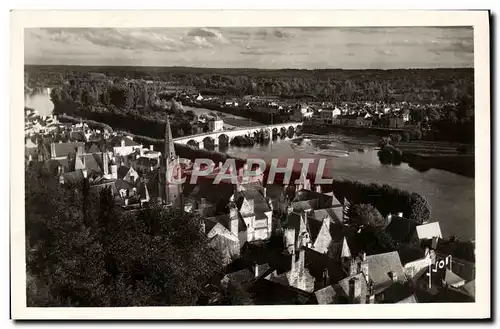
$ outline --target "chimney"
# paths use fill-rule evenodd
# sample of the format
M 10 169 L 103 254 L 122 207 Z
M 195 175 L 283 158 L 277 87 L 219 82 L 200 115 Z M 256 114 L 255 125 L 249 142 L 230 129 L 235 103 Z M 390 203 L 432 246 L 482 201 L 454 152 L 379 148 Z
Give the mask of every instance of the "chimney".
M 398 280 L 398 278 L 396 272 L 392 271 L 390 273 L 389 271 L 389 276 L 395 284 Z
M 361 271 L 363 274 L 367 283 L 370 282 L 369 273 L 369 265 L 367 261 L 366 260 L 366 255 L 363 261 L 362 261 L 360 265 L 361 269 Z
M 234 236 L 238 237 L 239 229 L 239 213 L 237 208 L 235 204 L 233 202 L 230 206 L 230 215 L 229 213 L 230 221 L 230 228 L 231 232 Z
M 259 264 L 256 263 L 254 266 L 254 275 L 256 279 L 259 275 Z
M 267 189 L 265 186 L 263 189 L 263 195 L 266 199 L 267 195 Z
M 110 166 L 111 172 L 111 179 L 117 179 L 117 166 L 118 165 L 114 164 Z
M 107 176 L 109 174 L 109 170 L 108 155 L 106 152 L 102 152 L 103 171 L 104 176 Z
M 56 156 L 56 154 L 55 143 L 51 143 L 51 158 L 55 158 Z
M 125 198 L 124 201 L 125 206 L 128 206 L 129 202 L 129 199 L 127 198 Z
M 328 269 L 325 269 L 323 273 L 323 284 L 325 288 L 328 284 L 329 286 L 329 273 Z
M 122 148 L 125 147 L 125 139 L 121 139 L 121 146 Z
M 63 173 L 63 169 L 62 165 L 58 165 L 57 168 L 57 174 L 60 175 Z
M 318 193 L 322 193 L 321 190 L 321 184 L 320 186 L 319 184 L 315 186 L 315 191 Z
M 359 278 L 355 277 L 353 277 L 353 278 L 349 280 L 349 303 L 352 304 L 358 304 L 361 293 L 361 284 Z
M 85 179 L 86 177 L 87 179 L 88 173 L 88 172 L 85 168 L 84 170 L 83 168 L 82 173 Z
M 149 147 L 150 151 L 154 151 L 154 145 L 149 145 Z

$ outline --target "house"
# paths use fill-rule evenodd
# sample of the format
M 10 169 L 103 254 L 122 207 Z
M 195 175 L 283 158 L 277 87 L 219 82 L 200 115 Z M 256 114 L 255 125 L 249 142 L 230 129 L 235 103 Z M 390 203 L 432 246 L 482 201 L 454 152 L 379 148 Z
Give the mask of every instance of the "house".
M 50 155 L 51 159 L 55 159 L 64 158 L 68 157 L 68 155 L 72 155 L 77 153 L 81 154 L 85 152 L 84 151 L 85 143 L 81 142 L 67 142 L 65 143 L 62 142 L 58 143 L 51 143 L 50 146 Z
M 240 183 L 235 186 L 234 192 L 231 198 L 232 202 L 230 205 L 230 209 L 236 208 L 244 223 L 247 229 L 247 241 L 249 242 L 269 239 L 271 237 L 273 225 L 273 217 L 272 219 L 273 208 L 271 200 L 266 196 L 266 188 L 257 183 L 241 184 Z
M 124 181 L 132 183 L 136 183 L 135 182 L 139 177 L 138 173 L 134 169 L 133 167 L 121 166 L 119 166 L 117 172 L 117 178 Z
M 370 283 L 373 283 L 375 295 L 381 293 L 395 283 L 406 283 L 407 281 L 405 274 L 404 269 L 397 251 L 366 256 L 366 260 L 368 268 L 368 275 Z
M 439 222 L 433 222 L 425 224 L 421 225 L 418 225 L 416 228 L 418 239 L 422 240 L 426 240 L 435 238 L 439 238 L 442 239 L 442 235 L 440 227 Z
M 131 137 L 127 136 L 114 136 L 109 142 L 109 146 L 113 148 L 113 153 L 117 156 L 127 156 L 132 153 L 137 149 L 141 149 L 142 145 L 134 141 Z
M 389 127 L 392 128 L 404 128 L 405 124 L 405 122 L 402 117 L 394 117 L 394 116 L 389 118 Z
M 224 128 L 224 121 L 222 120 L 217 116 L 216 117 L 212 117 L 208 119 L 208 125 L 209 131 L 213 132 L 222 131 Z
M 406 109 L 402 111 L 402 118 L 404 122 L 409 122 L 411 119 L 410 110 L 408 109 Z
M 319 117 L 321 122 L 325 124 L 332 124 L 334 119 L 339 116 L 341 115 L 341 113 L 340 109 L 336 108 L 334 109 L 322 109 L 319 113 Z

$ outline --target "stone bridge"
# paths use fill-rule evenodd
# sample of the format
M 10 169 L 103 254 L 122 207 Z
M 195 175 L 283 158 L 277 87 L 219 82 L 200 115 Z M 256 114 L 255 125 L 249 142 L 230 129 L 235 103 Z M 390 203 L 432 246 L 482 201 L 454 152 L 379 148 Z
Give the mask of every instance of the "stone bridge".
M 216 145 L 230 143 L 232 139 L 238 136 L 242 136 L 249 135 L 253 137 L 254 135 L 262 130 L 267 130 L 271 136 L 282 132 L 287 133 L 290 131 L 295 132 L 297 128 L 302 126 L 302 122 L 292 122 L 290 123 L 285 123 L 270 125 L 266 125 L 250 127 L 236 128 L 232 130 L 225 130 L 180 137 L 173 139 L 175 143 L 191 145 L 192 146 L 205 147 L 209 144 Z

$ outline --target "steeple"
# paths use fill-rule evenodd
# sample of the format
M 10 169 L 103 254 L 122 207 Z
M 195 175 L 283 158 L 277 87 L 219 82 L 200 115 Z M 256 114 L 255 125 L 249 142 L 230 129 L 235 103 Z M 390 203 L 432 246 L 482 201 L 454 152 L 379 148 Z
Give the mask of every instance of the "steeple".
M 171 205 L 175 207 L 179 207 L 183 210 L 182 194 L 181 196 L 182 186 L 173 183 L 170 179 L 169 174 L 171 175 L 175 174 L 168 169 L 174 169 L 174 166 L 178 165 L 177 157 L 175 152 L 169 118 L 167 113 L 165 131 L 165 150 L 163 162 L 164 164 L 164 168 L 162 168 L 162 172 L 164 179 L 164 184 L 165 189 L 164 196 L 164 201 L 167 205 Z
M 175 152 L 170 123 L 168 114 L 166 118 L 165 139 L 165 157 L 166 159 L 171 161 L 176 158 L 176 154 Z

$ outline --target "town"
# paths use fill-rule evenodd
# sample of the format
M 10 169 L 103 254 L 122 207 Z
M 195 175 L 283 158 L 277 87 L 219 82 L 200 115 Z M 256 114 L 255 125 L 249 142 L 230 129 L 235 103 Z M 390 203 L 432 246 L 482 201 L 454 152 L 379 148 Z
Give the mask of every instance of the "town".
M 473 302 L 475 285 L 474 264 L 447 253 L 452 240 L 443 239 L 439 219 L 421 218 L 398 203 L 392 203 L 389 209 L 378 209 L 372 204 L 344 195 L 333 187 L 315 183 L 312 177 L 304 175 L 288 184 L 269 183 L 263 170 L 250 181 L 243 179 L 243 167 L 237 168 L 237 182 L 223 179 L 217 184 L 213 184 L 223 163 L 216 164 L 211 174 L 183 184 L 174 184 L 166 177 L 179 162 L 169 116 L 165 117 L 163 146 L 144 145 L 130 134 L 104 129 L 91 128 L 87 122 L 61 123 L 56 115 L 39 116 L 34 109 L 25 108 L 26 171 L 43 172 L 63 190 L 78 190 L 83 186 L 105 199 L 109 193 L 112 205 L 122 213 L 140 215 L 159 208 L 161 213 L 180 212 L 181 216 L 193 216 L 209 248 L 216 250 L 223 271 L 204 280 L 201 290 L 194 303 L 198 305 L 255 304 L 358 304 L 448 302 Z M 404 106 L 392 108 L 366 102 L 365 109 L 353 110 L 346 106 L 328 106 L 316 111 L 313 106 L 295 107 L 292 117 L 298 122 L 320 122 L 324 124 L 412 129 L 410 113 Z M 205 118 L 210 132 L 225 131 L 223 120 L 217 117 Z M 182 167 L 183 174 L 190 175 L 198 169 L 194 158 Z M 267 105 L 281 111 L 284 107 L 272 102 Z M 203 96 L 197 94 L 197 101 L 202 101 Z

